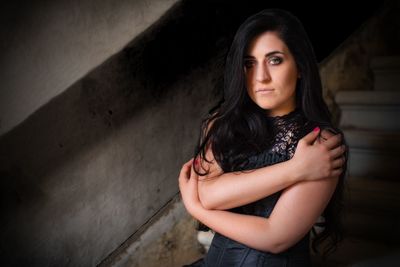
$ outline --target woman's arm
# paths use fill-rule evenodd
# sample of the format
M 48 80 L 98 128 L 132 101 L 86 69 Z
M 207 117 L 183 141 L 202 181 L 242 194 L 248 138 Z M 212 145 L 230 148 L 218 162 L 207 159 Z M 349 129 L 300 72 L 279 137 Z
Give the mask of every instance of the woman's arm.
M 192 215 L 197 219 L 215 231 L 221 234 L 255 249 L 276 253 L 284 251 L 295 244 L 310 231 L 311 228 L 325 208 L 334 191 L 338 178 L 315 181 L 298 183 L 285 190 L 279 199 L 272 213 L 269 218 L 265 218 L 256 216 L 239 214 L 227 211 L 217 210 L 209 210 L 202 208 L 196 210 Z
M 235 172 L 219 174 L 212 173 L 204 178 L 200 176 L 198 183 L 199 195 L 202 205 L 207 209 L 213 209 L 224 210 L 244 205 L 256 201 L 281 190 L 301 180 L 298 172 L 296 172 L 294 166 L 291 161 L 287 161 L 246 172 Z
M 284 190 L 273 210 L 269 218 L 265 218 L 256 216 L 239 214 L 231 212 L 219 210 L 207 210 L 201 204 L 197 192 L 197 174 L 190 170 L 191 160 L 182 167 L 179 179 L 179 185 L 183 202 L 186 208 L 191 215 L 215 231 L 230 238 L 253 248 L 274 253 L 278 253 L 283 251 L 297 243 L 311 228 L 325 208 L 335 189 L 338 178 L 310 181 L 298 183 Z
M 298 182 L 306 180 L 313 180 L 328 177 L 323 170 L 329 168 L 336 157 L 341 155 L 344 150 L 337 146 L 340 141 L 340 135 L 335 136 L 327 131 L 322 131 L 321 135 L 330 142 L 328 145 L 321 143 L 319 148 L 313 145 L 318 135 L 319 131 L 310 133 L 300 140 L 294 156 L 291 160 L 279 163 L 247 172 L 223 173 L 221 169 L 217 164 L 212 154 L 211 149 L 207 149 L 206 156 L 212 163 L 200 162 L 203 169 L 211 171 L 209 175 L 200 177 L 198 183 L 199 197 L 202 204 L 206 209 L 213 209 L 224 210 L 244 205 L 256 201 L 290 186 Z M 313 164 L 318 161 L 319 165 Z

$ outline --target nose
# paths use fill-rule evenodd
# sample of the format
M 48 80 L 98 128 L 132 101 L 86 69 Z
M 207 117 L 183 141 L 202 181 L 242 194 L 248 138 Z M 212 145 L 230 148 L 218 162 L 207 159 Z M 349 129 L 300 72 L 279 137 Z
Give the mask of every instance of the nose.
M 259 82 L 269 81 L 271 79 L 268 68 L 264 65 L 266 64 L 259 64 L 256 71 L 256 80 Z

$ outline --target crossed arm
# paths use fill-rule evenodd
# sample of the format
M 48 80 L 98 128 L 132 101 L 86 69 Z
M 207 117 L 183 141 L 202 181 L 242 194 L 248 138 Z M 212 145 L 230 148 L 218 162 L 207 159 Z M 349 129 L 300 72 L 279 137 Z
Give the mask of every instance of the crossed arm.
M 291 161 L 286 161 L 266 167 L 253 170 L 250 172 L 221 173 L 219 170 L 218 174 L 214 171 L 209 175 L 204 178 L 200 177 L 198 181 L 198 187 L 199 197 L 202 204 L 206 209 L 212 209 L 225 210 L 251 203 L 277 192 L 301 180 L 299 173 L 295 169 Z
M 224 173 L 216 162 L 210 148 L 206 150 L 206 157 L 211 163 L 206 162 L 203 160 L 200 165 L 201 169 L 205 170 L 209 170 L 209 174 L 198 178 L 198 191 L 200 200 L 204 208 L 211 209 L 225 210 L 251 203 L 303 181 L 308 180 L 320 179 L 324 177 L 323 173 L 332 168 L 337 168 L 341 166 L 342 160 L 333 161 L 329 158 L 337 158 L 344 152 L 343 147 L 338 147 L 341 141 L 340 138 L 325 130 L 320 133 L 322 138 L 326 140 L 326 147 L 332 151 L 320 151 L 310 146 L 312 142 L 323 143 L 319 140 L 312 140 L 318 136 L 315 133 L 307 135 L 305 145 L 301 146 L 300 141 L 295 154 L 297 161 L 292 159 L 269 166 L 253 170 L 249 172 L 236 172 Z M 337 176 L 340 172 L 338 169 L 337 171 L 325 173 L 325 177 Z M 321 160 L 325 155 L 325 167 Z M 328 166 L 327 163 L 332 163 L 332 166 Z
M 219 181 L 219 185 L 215 186 L 214 193 L 211 184 L 202 192 L 201 187 L 206 188 L 205 186 L 200 186 L 203 181 L 198 181 L 197 175 L 190 167 L 190 163 L 185 164 L 182 169 L 179 182 L 183 201 L 187 210 L 194 217 L 215 231 L 253 248 L 274 253 L 282 252 L 300 240 L 311 228 L 328 203 L 335 189 L 338 177 L 314 181 L 296 182 L 298 178 L 292 177 L 284 172 L 293 171 L 296 165 L 290 165 L 289 160 L 286 165 L 275 165 L 260 169 L 250 173 L 235 174 L 223 174 L 214 181 Z M 284 189 L 272 213 L 269 218 L 234 213 L 223 210 L 208 209 L 203 206 L 200 195 L 209 197 L 225 191 L 224 196 L 211 203 L 219 203 L 219 207 L 234 207 L 249 203 L 273 193 L 282 189 Z M 268 179 L 264 177 L 266 169 L 270 169 Z M 223 175 L 225 175 L 226 182 L 222 182 Z M 233 182 L 227 179 L 238 179 Z M 245 179 L 246 183 L 239 183 Z M 247 178 L 243 179 L 244 174 Z
M 325 180 L 306 182 L 302 182 L 285 189 L 278 201 L 272 213 L 269 218 L 241 214 L 220 210 L 209 210 L 202 208 L 196 209 L 191 215 L 215 231 L 230 238 L 253 248 L 274 253 L 278 253 L 283 251 L 292 246 L 302 238 L 311 228 L 324 209 L 333 193 L 337 182 L 337 178 Z

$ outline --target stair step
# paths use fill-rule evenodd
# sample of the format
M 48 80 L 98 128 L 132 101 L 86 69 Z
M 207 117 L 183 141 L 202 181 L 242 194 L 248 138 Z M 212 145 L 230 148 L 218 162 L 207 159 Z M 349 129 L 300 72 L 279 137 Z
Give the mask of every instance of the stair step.
M 349 177 L 346 182 L 346 209 L 351 210 L 356 210 L 369 212 L 372 211 L 380 211 L 400 214 L 400 181 L 394 181 L 378 179 Z
M 400 57 L 377 57 L 372 60 L 370 65 L 373 71 L 374 75 L 374 90 L 381 91 L 391 91 L 400 90 Z
M 352 264 L 348 267 L 382 267 L 380 266 L 389 267 L 397 267 L 399 266 L 400 258 L 400 250 L 396 250 L 398 251 L 392 251 L 384 255 L 372 258 L 369 258 L 365 260 L 362 260 L 354 264 Z
M 400 91 L 341 91 L 336 94 L 335 99 L 340 107 L 341 111 L 340 126 L 343 128 L 349 128 L 368 129 L 388 131 L 400 131 L 400 120 L 398 119 L 400 116 Z
M 348 129 L 344 128 L 343 132 L 349 147 L 355 148 L 366 149 L 378 150 L 393 151 L 400 151 L 400 132 L 386 131 L 382 131 L 359 129 Z
M 352 194 L 359 194 L 363 193 L 366 194 L 365 200 L 376 202 L 377 198 L 383 198 L 387 199 L 387 203 L 379 203 L 377 204 L 393 205 L 392 209 L 400 211 L 400 181 L 396 180 L 388 180 L 369 178 L 349 177 L 346 181 L 346 187 L 348 191 Z M 369 206 L 373 205 L 373 203 L 366 204 Z
M 349 176 L 355 176 L 360 177 L 365 176 L 370 177 L 390 179 L 399 179 L 395 176 L 400 172 L 400 154 L 392 151 L 386 151 L 370 149 L 362 149 L 349 147 L 348 172 Z
M 370 63 L 370 66 L 373 70 L 378 69 L 395 69 L 400 70 L 400 56 L 379 56 L 373 58 Z
M 349 177 L 346 182 L 345 205 L 344 227 L 347 233 L 355 236 L 388 243 L 397 243 L 400 236 L 400 195 L 398 194 L 400 187 L 400 181 L 391 181 L 367 178 L 363 178 Z
M 335 96 L 335 99 L 338 104 L 347 106 L 349 105 L 353 106 L 376 105 L 380 106 L 391 105 L 400 105 L 400 92 L 396 91 L 372 91 L 362 90 L 352 91 L 348 90 L 346 91 L 338 91 Z
M 347 237 L 339 244 L 338 249 L 327 257 L 327 261 L 322 262 L 321 257 L 316 255 L 312 255 L 313 262 L 313 266 L 329 267 L 346 266 L 397 266 L 390 264 L 396 263 L 397 265 L 400 260 L 400 246 L 389 245 L 384 243 L 375 242 L 370 240 L 361 239 L 352 237 Z M 365 264 L 369 262 L 375 262 L 377 261 L 387 264 L 371 265 L 358 265 L 361 264 Z
M 400 237 L 400 219 L 399 214 L 392 214 L 387 212 L 367 211 L 363 212 L 363 211 L 352 210 L 345 212 L 343 221 L 345 233 L 349 234 L 356 237 L 365 238 L 376 241 L 384 242 L 390 244 L 397 244 Z

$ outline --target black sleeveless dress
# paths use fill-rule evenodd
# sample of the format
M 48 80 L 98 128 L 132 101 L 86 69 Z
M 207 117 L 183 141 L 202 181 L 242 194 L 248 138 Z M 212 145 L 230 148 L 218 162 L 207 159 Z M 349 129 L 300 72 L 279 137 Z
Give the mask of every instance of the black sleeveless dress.
M 275 254 L 251 248 L 243 244 L 222 235 L 216 232 L 209 249 L 205 257 L 189 265 L 183 266 L 192 266 L 223 267 L 227 266 L 238 267 L 253 267 L 266 266 L 270 267 L 283 266 L 294 266 L 298 267 L 311 266 L 309 251 L 309 233 L 296 244 L 287 250 L 281 253 Z M 294 154 L 298 141 L 315 127 L 326 128 L 321 125 L 307 120 L 300 109 L 297 108 L 286 115 L 266 118 L 272 123 L 275 133 L 275 141 L 272 147 L 260 154 L 249 158 L 248 170 L 255 169 L 278 163 L 284 161 L 289 160 Z M 282 192 L 281 191 L 267 197 L 252 203 L 239 207 L 228 210 L 230 211 L 243 214 L 248 214 L 265 217 L 269 217 Z

